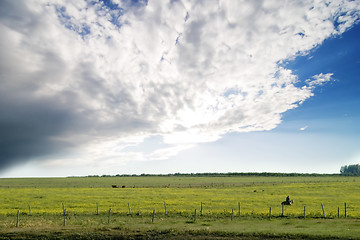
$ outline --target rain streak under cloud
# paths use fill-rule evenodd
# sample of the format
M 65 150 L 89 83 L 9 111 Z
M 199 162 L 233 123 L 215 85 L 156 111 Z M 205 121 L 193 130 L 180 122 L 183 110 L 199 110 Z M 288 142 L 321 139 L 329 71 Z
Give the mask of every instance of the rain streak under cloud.
M 360 1 L 231 1 L 96 1 L 30 1 L 0 1 L 0 8 L 0 132 L 0 170 L 27 161 L 40 161 L 45 166 L 78 165 L 86 164 L 94 168 L 107 164 L 107 168 L 115 168 L 130 161 L 139 161 L 167 159 L 197 144 L 214 141 L 231 132 L 246 132 L 272 130 L 280 124 L 283 112 L 302 106 L 303 102 L 312 97 L 315 88 L 332 80 L 332 72 L 321 72 L 304 81 L 300 81 L 296 75 L 282 63 L 307 54 L 326 39 L 340 36 L 360 20 Z M 123 151 L 130 146 L 135 146 L 152 136 L 161 137 L 162 146 L 149 152 L 141 151 Z

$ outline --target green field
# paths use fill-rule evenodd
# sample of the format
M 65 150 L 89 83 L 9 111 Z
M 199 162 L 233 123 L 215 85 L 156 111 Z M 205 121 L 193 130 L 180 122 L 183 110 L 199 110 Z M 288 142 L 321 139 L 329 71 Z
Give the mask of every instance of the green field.
M 60 178 L 10 179 L 0 179 L 0 235 L 5 239 L 12 237 L 37 238 L 40 231 L 46 237 L 55 237 L 51 234 L 57 233 L 68 239 L 73 232 L 84 238 L 114 238 L 114 236 L 123 236 L 128 239 L 135 234 L 148 238 L 159 236 L 175 238 L 188 235 L 206 239 L 211 237 L 251 239 L 276 237 L 298 239 L 312 237 L 316 238 L 353 239 L 360 239 L 360 177 L 326 176 L 276 177 L 244 176 L 193 177 L 185 176 L 137 176 L 135 177 L 106 177 Z M 288 194 L 294 201 L 294 205 L 285 207 L 283 213 L 281 203 Z M 66 209 L 66 226 L 63 226 L 63 202 Z M 16 227 L 18 209 L 20 213 L 19 226 Z M 125 184 L 126 188 L 111 188 L 115 184 L 121 186 Z M 347 218 L 345 219 L 345 201 L 347 206 Z M 111 209 L 110 225 L 108 221 L 109 209 Z M 323 204 L 325 213 L 324 219 L 321 204 Z M 152 214 L 155 209 L 155 217 L 152 223 Z M 99 207 L 99 215 L 97 215 L 97 203 Z M 95 234 L 90 237 L 89 232 Z M 304 207 L 306 216 L 304 220 Z M 195 219 L 195 208 L 197 213 Z

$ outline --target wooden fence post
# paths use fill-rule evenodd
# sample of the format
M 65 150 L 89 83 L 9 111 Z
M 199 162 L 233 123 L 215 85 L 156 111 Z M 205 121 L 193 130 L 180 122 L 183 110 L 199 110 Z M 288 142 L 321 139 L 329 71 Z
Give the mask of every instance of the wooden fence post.
M 306 217 L 306 206 L 304 206 L 304 220 Z
M 167 215 L 167 209 L 166 202 L 164 201 L 165 215 Z
M 323 203 L 321 203 L 321 205 L 323 213 L 323 217 L 325 218 L 326 217 L 325 214 Z
M 231 220 L 233 220 L 234 214 L 234 209 L 232 209 Z
M 203 203 L 201 202 L 200 215 L 201 216 L 202 216 L 203 210 Z
M 99 210 L 98 203 L 96 203 L 96 210 L 98 216 L 99 214 Z
M 31 206 L 32 205 L 28 204 L 29 212 L 29 216 L 31 216 Z
M 340 208 L 338 206 L 338 218 L 340 218 Z
M 154 222 L 155 214 L 155 209 L 153 210 L 152 219 L 152 224 Z
M 128 208 L 130 216 L 131 214 L 131 210 L 130 203 L 128 203 Z
M 282 215 L 281 215 L 283 218 L 284 214 L 284 204 L 282 204 Z
M 345 207 L 345 218 L 347 218 L 347 206 L 346 202 L 344 203 Z
M 64 203 L 62 203 L 63 213 L 63 217 L 64 217 L 63 221 L 63 225 L 66 226 L 66 211 Z
M 271 218 L 271 206 L 269 209 L 269 218 Z
M 238 210 L 239 218 L 241 215 L 241 209 L 240 202 L 238 202 Z
M 17 216 L 16 227 L 20 226 L 19 225 L 19 210 L 17 210 Z
M 195 208 L 194 217 L 194 223 L 196 220 L 196 210 Z
M 111 208 L 109 208 L 108 219 L 108 224 L 110 224 L 111 220 Z

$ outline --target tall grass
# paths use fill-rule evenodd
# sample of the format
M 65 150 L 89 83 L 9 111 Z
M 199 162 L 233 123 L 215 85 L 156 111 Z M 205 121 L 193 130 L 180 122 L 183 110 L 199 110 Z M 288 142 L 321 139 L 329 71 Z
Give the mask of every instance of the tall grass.
M 84 186 L 87 180 L 91 183 L 95 178 L 82 178 L 70 179 L 75 181 L 70 187 L 64 179 L 35 179 L 39 182 L 53 182 L 56 187 L 44 186 L 40 188 L 32 187 L 17 187 L 16 183 L 22 186 L 28 181 L 24 179 L 4 184 L 4 180 L 0 178 L 0 184 L 6 187 L 0 188 L 0 214 L 11 214 L 18 210 L 24 213 L 28 212 L 28 204 L 30 204 L 32 214 L 52 213 L 62 213 L 62 203 L 66 205 L 67 212 L 78 213 L 96 213 L 96 203 L 99 204 L 100 211 L 106 212 L 110 207 L 113 212 L 124 214 L 128 213 L 128 203 L 130 203 L 133 213 L 150 213 L 155 209 L 160 212 L 164 211 L 164 201 L 167 205 L 168 214 L 191 214 L 196 209 L 200 209 L 201 202 L 203 202 L 203 214 L 230 214 L 232 209 L 238 214 L 238 201 L 241 205 L 241 214 L 246 215 L 267 215 L 271 206 L 273 215 L 280 215 L 282 210 L 280 204 L 288 194 L 296 203 L 291 206 L 285 206 L 284 212 L 286 216 L 301 217 L 306 206 L 306 217 L 322 217 L 321 202 L 324 206 L 327 217 L 337 217 L 339 207 L 340 215 L 344 217 L 344 203 L 347 202 L 347 213 L 349 217 L 360 217 L 360 186 L 358 178 L 335 177 L 317 178 L 298 177 L 288 178 L 278 178 L 274 177 L 264 178 L 239 177 L 201 178 L 197 177 L 193 178 L 153 177 L 135 177 L 134 182 L 143 187 L 112 188 L 110 183 L 106 181 L 107 187 L 77 187 Z M 168 179 L 168 186 L 162 187 L 164 179 Z M 103 185 L 102 178 L 98 178 L 99 186 Z M 120 178 L 113 178 L 111 182 L 118 182 Z M 30 186 L 36 185 L 34 179 Z M 152 184 L 156 187 L 144 187 Z M 179 182 L 184 182 L 180 185 L 175 185 Z M 190 183 L 191 187 L 184 187 Z M 130 181 L 132 177 L 125 180 Z M 173 185 L 180 187 L 171 187 Z

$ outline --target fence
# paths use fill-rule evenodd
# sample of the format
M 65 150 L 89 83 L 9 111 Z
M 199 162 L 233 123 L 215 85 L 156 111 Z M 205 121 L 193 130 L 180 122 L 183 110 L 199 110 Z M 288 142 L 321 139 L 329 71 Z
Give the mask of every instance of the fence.
M 278 210 L 278 214 L 274 214 L 274 207 L 269 207 L 269 211 L 267 215 L 261 214 L 255 214 L 252 212 L 244 212 L 241 208 L 241 203 L 239 202 L 237 203 L 238 209 L 234 211 L 234 208 L 229 209 L 227 213 L 226 211 L 220 216 L 224 218 L 228 217 L 232 220 L 236 217 L 240 218 L 247 216 L 260 217 L 267 218 L 280 217 L 308 218 L 312 218 L 320 216 L 325 219 L 334 218 L 333 216 L 327 218 L 325 205 L 322 203 L 319 204 L 319 214 L 314 216 L 314 215 L 308 216 L 306 210 L 306 206 L 303 206 L 303 211 L 298 213 L 297 215 L 287 216 L 285 211 L 288 206 L 282 205 L 276 208 L 275 209 Z M 142 213 L 146 216 L 151 217 L 151 222 L 154 223 L 157 215 L 162 216 L 171 217 L 171 215 L 184 215 L 180 212 L 176 213 L 176 212 L 169 213 L 168 209 L 169 205 L 168 206 L 164 200 L 164 211 L 158 211 L 157 214 L 154 208 L 151 213 Z M 65 207 L 65 203 L 62 203 L 62 208 L 61 215 L 63 219 L 63 225 L 66 226 L 67 224 L 67 219 L 69 215 Z M 337 218 L 348 218 L 348 209 L 346 201 L 344 204 L 344 214 L 340 214 L 340 207 L 337 208 Z M 133 214 L 130 203 L 128 203 L 128 212 L 115 212 L 117 214 L 124 215 L 133 216 Z M 197 213 L 197 209 L 195 208 L 192 215 L 191 213 L 188 217 L 191 217 L 193 222 L 197 221 L 198 218 Z M 20 227 L 20 210 L 17 210 L 16 215 L 16 227 Z M 204 208 L 204 204 L 202 201 L 199 206 L 200 210 L 200 217 L 205 216 Z M 32 211 L 30 203 L 28 206 L 28 212 L 21 213 L 30 216 L 36 215 Z M 97 202 L 96 205 L 94 203 L 94 215 L 100 215 L 99 206 Z M 111 224 L 111 217 L 113 213 L 110 207 L 107 211 L 108 217 L 108 224 Z M 213 213 L 209 210 L 206 217 L 210 217 L 219 218 L 219 214 Z M 134 214 L 135 216 L 139 216 L 143 214 L 139 213 Z M 72 214 L 76 214 L 76 212 L 72 212 Z M 81 216 L 81 213 L 76 215 Z M 281 214 L 279 211 L 281 207 Z

